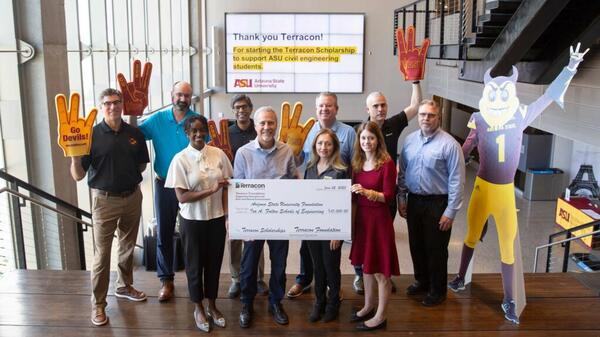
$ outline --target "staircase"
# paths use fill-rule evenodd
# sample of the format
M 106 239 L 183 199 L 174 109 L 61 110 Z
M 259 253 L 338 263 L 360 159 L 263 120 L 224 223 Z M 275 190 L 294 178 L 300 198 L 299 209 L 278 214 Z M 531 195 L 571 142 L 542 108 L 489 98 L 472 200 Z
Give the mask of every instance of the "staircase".
M 463 54 L 466 59 L 461 67 L 461 79 L 472 81 L 481 82 L 485 71 L 493 67 L 492 76 L 505 75 L 509 73 L 512 65 L 516 65 L 519 71 L 519 82 L 538 84 L 549 84 L 568 62 L 570 45 L 577 41 L 585 48 L 597 43 L 600 35 L 600 1 L 578 0 L 500 0 L 484 2 L 484 11 L 473 9 L 473 13 L 477 13 L 476 23 L 471 27 L 472 31 L 465 31 L 463 42 Z M 465 12 L 465 16 L 471 15 Z
M 499 35 L 522 2 L 522 0 L 498 0 L 496 1 L 486 2 L 484 10 L 485 14 L 480 15 L 477 20 L 475 36 L 465 38 L 465 42 L 469 48 L 490 48 Z

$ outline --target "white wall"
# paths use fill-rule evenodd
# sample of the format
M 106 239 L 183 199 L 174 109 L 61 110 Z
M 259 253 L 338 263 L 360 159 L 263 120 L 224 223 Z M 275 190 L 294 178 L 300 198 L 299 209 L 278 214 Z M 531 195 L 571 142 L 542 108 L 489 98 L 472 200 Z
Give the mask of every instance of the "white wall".
M 365 13 L 365 48 L 364 71 L 364 94 L 338 94 L 339 111 L 338 120 L 362 120 L 366 118 L 365 99 L 370 91 L 381 91 L 386 95 L 390 108 L 389 112 L 390 116 L 399 112 L 410 103 L 411 82 L 404 82 L 398 69 L 397 59 L 393 54 L 393 10 L 414 1 L 406 0 L 380 0 L 370 3 L 360 0 L 333 0 L 329 1 L 309 0 L 295 2 L 287 1 L 257 0 L 250 1 L 244 0 L 207 0 L 207 31 L 210 32 L 212 26 L 216 26 L 221 36 L 217 40 L 216 52 L 224 56 L 224 46 L 220 41 L 224 41 L 224 12 L 292 12 L 303 13 L 308 12 Z M 272 105 L 278 110 L 283 101 L 303 101 L 304 107 L 303 120 L 314 116 L 315 94 L 256 94 L 252 93 L 251 97 L 256 108 L 263 105 Z M 212 71 L 216 71 L 217 87 L 212 88 L 218 92 L 211 97 L 211 107 L 207 115 L 216 117 L 222 111 L 227 118 L 234 118 L 228 105 L 232 95 L 224 93 L 224 61 L 219 61 L 215 70 L 209 57 L 208 70 L 209 79 L 213 79 Z M 208 45 L 212 46 L 212 37 L 208 34 Z M 209 87 L 214 84 L 209 80 Z

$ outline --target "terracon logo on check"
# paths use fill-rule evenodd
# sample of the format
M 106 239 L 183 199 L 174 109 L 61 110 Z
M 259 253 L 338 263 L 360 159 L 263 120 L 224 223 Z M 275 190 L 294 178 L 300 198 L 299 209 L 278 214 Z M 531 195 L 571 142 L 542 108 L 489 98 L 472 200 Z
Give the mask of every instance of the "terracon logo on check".
M 247 188 L 264 189 L 266 187 L 264 183 L 248 183 L 236 182 L 235 184 L 235 188 Z

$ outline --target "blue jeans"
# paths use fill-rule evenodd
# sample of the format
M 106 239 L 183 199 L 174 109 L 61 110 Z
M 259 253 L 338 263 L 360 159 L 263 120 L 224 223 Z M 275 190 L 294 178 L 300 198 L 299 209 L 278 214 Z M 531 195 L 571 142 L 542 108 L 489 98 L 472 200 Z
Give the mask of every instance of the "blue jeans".
M 260 256 L 264 246 L 265 240 L 256 240 L 254 241 L 248 241 L 244 243 L 241 265 L 240 277 L 241 289 L 241 301 L 245 304 L 252 305 L 254 299 L 257 293 L 257 269 Z M 280 303 L 283 298 L 285 290 L 286 276 L 285 271 L 289 245 L 289 241 L 285 240 L 267 240 L 270 255 L 271 265 L 271 273 L 269 283 L 269 304 L 275 304 Z
M 174 189 L 164 187 L 164 180 L 156 178 L 154 182 L 154 205 L 156 214 L 157 222 L 157 277 L 162 281 L 174 279 L 173 263 L 174 257 L 173 238 L 176 220 L 179 208 L 178 203 Z

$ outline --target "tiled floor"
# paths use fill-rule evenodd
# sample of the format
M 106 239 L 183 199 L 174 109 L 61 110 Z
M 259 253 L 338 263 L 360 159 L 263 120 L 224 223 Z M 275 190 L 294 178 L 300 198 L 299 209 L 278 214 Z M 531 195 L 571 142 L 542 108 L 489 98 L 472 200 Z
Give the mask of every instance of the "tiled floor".
M 523 261 L 523 269 L 525 273 L 533 271 L 535 247 L 547 243 L 549 235 L 556 230 L 554 222 L 555 201 L 530 201 L 522 198 L 521 193 L 517 192 L 517 198 L 518 218 Z M 456 273 L 459 267 L 461 251 L 466 230 L 466 212 L 475 176 L 475 170 L 467 166 L 467 179 L 465 187 L 465 196 L 462 208 L 455 221 L 449 246 L 449 273 Z M 495 226 L 491 220 L 485 240 L 476 247 L 474 266 L 474 273 L 493 273 L 500 272 L 500 264 L 497 237 Z M 396 232 L 396 241 L 399 257 L 401 274 L 413 274 L 413 269 L 409 251 L 406 224 L 405 219 L 397 216 L 394 224 Z M 287 274 L 296 274 L 299 270 L 299 241 L 290 241 L 287 269 Z M 341 269 L 343 274 L 353 274 L 353 269 L 348 258 L 350 250 L 350 245 L 344 244 L 342 255 L 342 262 Z M 223 266 L 221 272 L 229 274 L 229 254 L 226 248 Z M 541 263 L 545 263 L 545 251 L 540 253 Z M 538 265 L 538 271 L 543 270 L 543 265 Z M 266 273 L 269 273 L 269 266 L 266 262 Z M 265 257 L 268 258 L 268 249 L 265 249 Z

